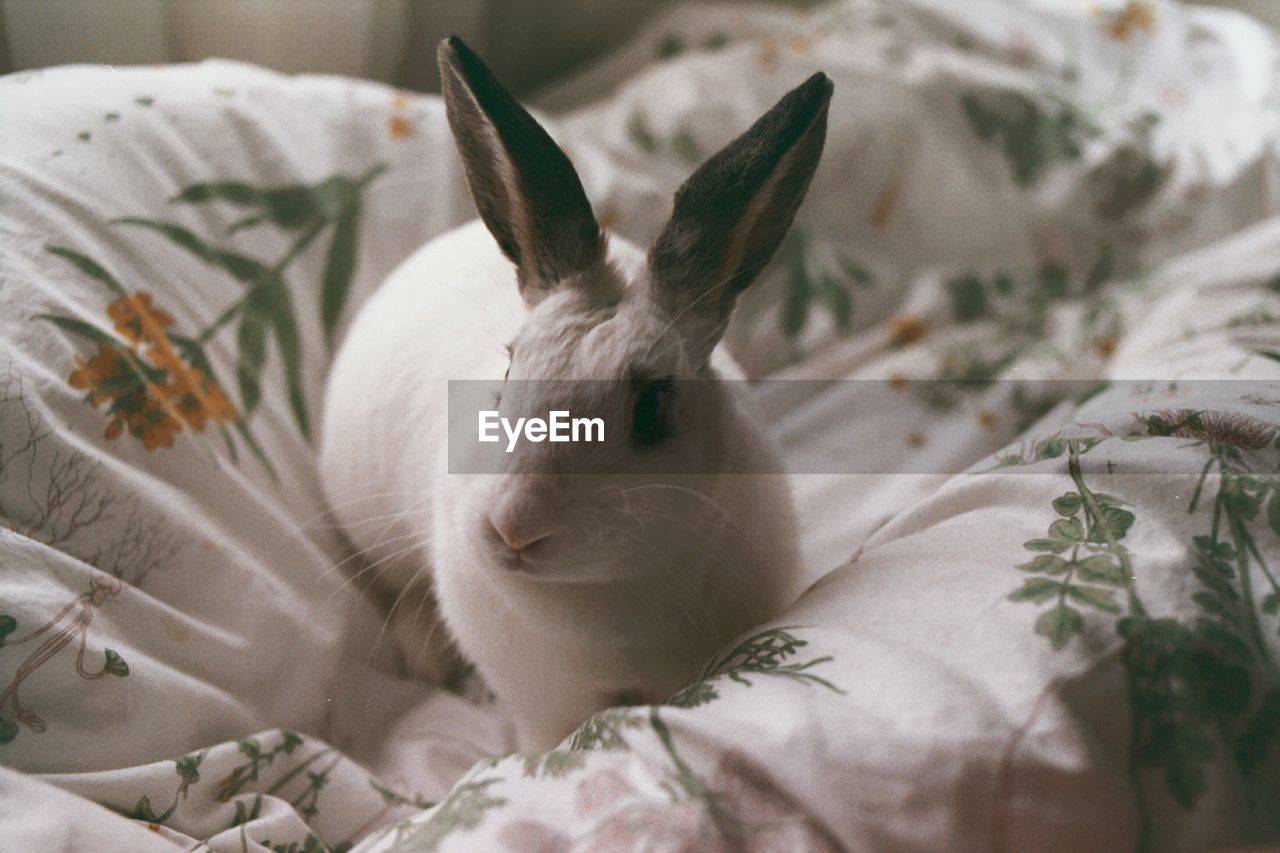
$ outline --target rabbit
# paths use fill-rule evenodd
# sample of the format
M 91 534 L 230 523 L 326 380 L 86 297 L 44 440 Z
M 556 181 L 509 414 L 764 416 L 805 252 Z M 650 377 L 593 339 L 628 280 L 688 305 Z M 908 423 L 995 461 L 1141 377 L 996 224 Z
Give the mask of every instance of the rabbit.
M 391 622 L 421 678 L 440 681 L 454 661 L 450 639 L 512 715 L 521 750 L 551 749 L 593 713 L 613 705 L 662 702 L 685 685 L 706 661 L 737 635 L 779 614 L 799 593 L 798 533 L 788 480 L 730 378 L 742 376 L 720 344 L 738 295 L 756 279 L 787 233 L 822 154 L 832 82 L 820 71 L 789 93 L 742 135 L 699 167 L 676 193 L 671 218 L 648 252 L 600 228 L 570 159 L 462 41 L 454 36 L 438 46 L 444 103 L 479 218 L 432 240 L 395 270 L 357 314 L 336 356 L 327 387 L 319 462 L 324 489 L 338 524 L 367 558 L 395 612 Z M 575 451 L 526 441 L 509 454 L 501 473 L 449 473 L 449 379 L 502 379 L 501 411 L 547 412 L 536 379 L 598 380 L 623 425 L 595 454 L 596 474 L 570 477 Z M 680 381 L 697 380 L 711 389 L 683 397 Z M 449 635 L 429 630 L 437 608 Z M 681 460 L 692 460 L 691 473 L 668 474 Z

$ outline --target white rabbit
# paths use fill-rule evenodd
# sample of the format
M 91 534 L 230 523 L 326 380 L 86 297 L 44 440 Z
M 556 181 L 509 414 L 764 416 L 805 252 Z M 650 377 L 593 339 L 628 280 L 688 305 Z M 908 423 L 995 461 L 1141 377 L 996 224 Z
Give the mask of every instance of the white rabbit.
M 438 49 L 446 110 L 481 219 L 438 237 L 402 264 L 362 309 L 348 334 L 329 379 L 322 431 L 321 474 L 333 513 L 353 542 L 373 562 L 387 600 L 401 599 L 392 621 L 422 677 L 440 679 L 446 666 L 445 644 L 428 636 L 436 601 L 450 635 L 513 714 L 522 749 L 548 749 L 594 712 L 619 702 L 663 701 L 732 637 L 775 615 L 799 592 L 797 536 L 789 486 L 767 443 L 720 377 L 736 371 L 718 345 L 737 297 L 768 263 L 791 224 L 823 150 L 831 82 L 820 72 L 791 92 L 741 136 L 702 165 L 677 192 L 670 221 L 647 253 L 600 229 L 569 159 L 461 41 L 453 37 Z M 524 442 L 509 455 L 504 473 L 449 473 L 447 380 L 504 377 L 503 416 L 591 406 L 615 413 L 611 439 L 591 449 L 594 474 L 575 476 L 575 446 Z M 540 380 L 590 380 L 592 400 L 539 399 Z M 699 393 L 683 394 L 682 380 L 699 380 Z

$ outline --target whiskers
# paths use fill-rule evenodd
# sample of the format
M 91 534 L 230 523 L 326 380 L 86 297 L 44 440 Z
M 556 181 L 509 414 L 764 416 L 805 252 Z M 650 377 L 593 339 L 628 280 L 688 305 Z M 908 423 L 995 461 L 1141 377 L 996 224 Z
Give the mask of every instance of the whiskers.
M 320 577 L 329 578 L 338 573 L 346 575 L 315 608 L 312 618 L 318 618 L 325 608 L 352 586 L 358 591 L 349 604 L 356 607 L 365 599 L 377 609 L 381 619 L 364 664 L 366 670 L 373 668 L 389 639 L 398 638 L 407 642 L 391 644 L 412 672 L 419 667 L 439 629 L 441 619 L 437 607 L 429 607 L 430 623 L 419 633 L 419 625 L 432 600 L 432 573 L 427 562 L 430 544 L 428 499 L 405 491 L 383 491 L 332 504 L 297 525 L 300 531 L 309 536 L 320 530 L 334 530 L 343 535 L 351 553 L 329 565 Z M 401 504 L 396 510 L 382 513 L 383 506 Z M 411 601 L 414 595 L 419 597 L 415 608 Z
M 620 498 L 619 511 L 632 523 L 624 525 L 608 524 L 604 518 L 596 518 L 596 548 L 603 553 L 622 554 L 640 570 L 631 574 L 641 580 L 627 588 L 642 599 L 642 606 L 624 611 L 632 614 L 630 630 L 639 634 L 652 633 L 654 615 L 672 614 L 685 639 L 699 643 L 724 641 L 713 607 L 717 603 L 741 603 L 748 597 L 733 576 L 732 551 L 722 546 L 723 537 L 733 537 L 746 543 L 748 548 L 758 548 L 758 542 L 738 524 L 729 512 L 714 496 L 688 487 L 666 483 L 650 483 L 631 486 L 608 485 L 597 490 L 593 496 Z M 673 493 L 698 501 L 709 515 L 683 512 L 660 497 Z M 639 501 L 635 497 L 656 494 L 657 501 Z M 672 542 L 674 533 L 680 541 Z M 619 537 L 627 543 L 620 546 Z

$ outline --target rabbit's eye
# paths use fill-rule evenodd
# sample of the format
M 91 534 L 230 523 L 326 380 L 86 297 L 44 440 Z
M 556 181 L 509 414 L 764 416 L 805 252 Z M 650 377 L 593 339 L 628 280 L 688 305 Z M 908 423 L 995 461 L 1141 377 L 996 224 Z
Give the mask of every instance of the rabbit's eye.
M 653 446 L 659 444 L 669 436 L 667 418 L 671 395 L 675 392 L 671 379 L 663 379 L 646 384 L 637 395 L 633 406 L 632 433 L 633 442 L 641 446 Z

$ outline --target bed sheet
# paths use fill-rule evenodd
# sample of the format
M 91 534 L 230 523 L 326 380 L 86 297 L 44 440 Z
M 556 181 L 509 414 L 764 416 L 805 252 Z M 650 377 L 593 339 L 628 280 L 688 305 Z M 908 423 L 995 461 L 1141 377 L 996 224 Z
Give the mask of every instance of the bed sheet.
M 219 850 L 726 849 L 1199 849 L 1280 839 L 1280 646 L 1280 92 L 1276 34 L 1240 15 L 1165 3 L 880 3 L 829 3 L 812 11 L 681 9 L 543 100 L 603 222 L 641 243 L 654 235 L 687 171 L 817 67 L 836 81 L 828 149 L 794 233 L 735 321 L 729 343 L 756 378 L 768 420 L 793 470 L 812 587 L 785 615 L 739 639 L 666 705 L 605 711 L 548 754 L 513 755 L 510 722 L 474 680 L 443 689 L 401 680 L 374 613 L 341 574 L 349 555 L 323 514 L 311 443 L 329 355 L 352 313 L 400 258 L 473 214 L 438 100 L 334 78 L 288 78 L 229 62 L 157 69 L 68 68 L 0 80 L 0 349 L 0 762 L 0 815 L 30 849 L 181 847 Z M 1032 400 L 1015 392 L 1021 378 L 1062 381 Z

